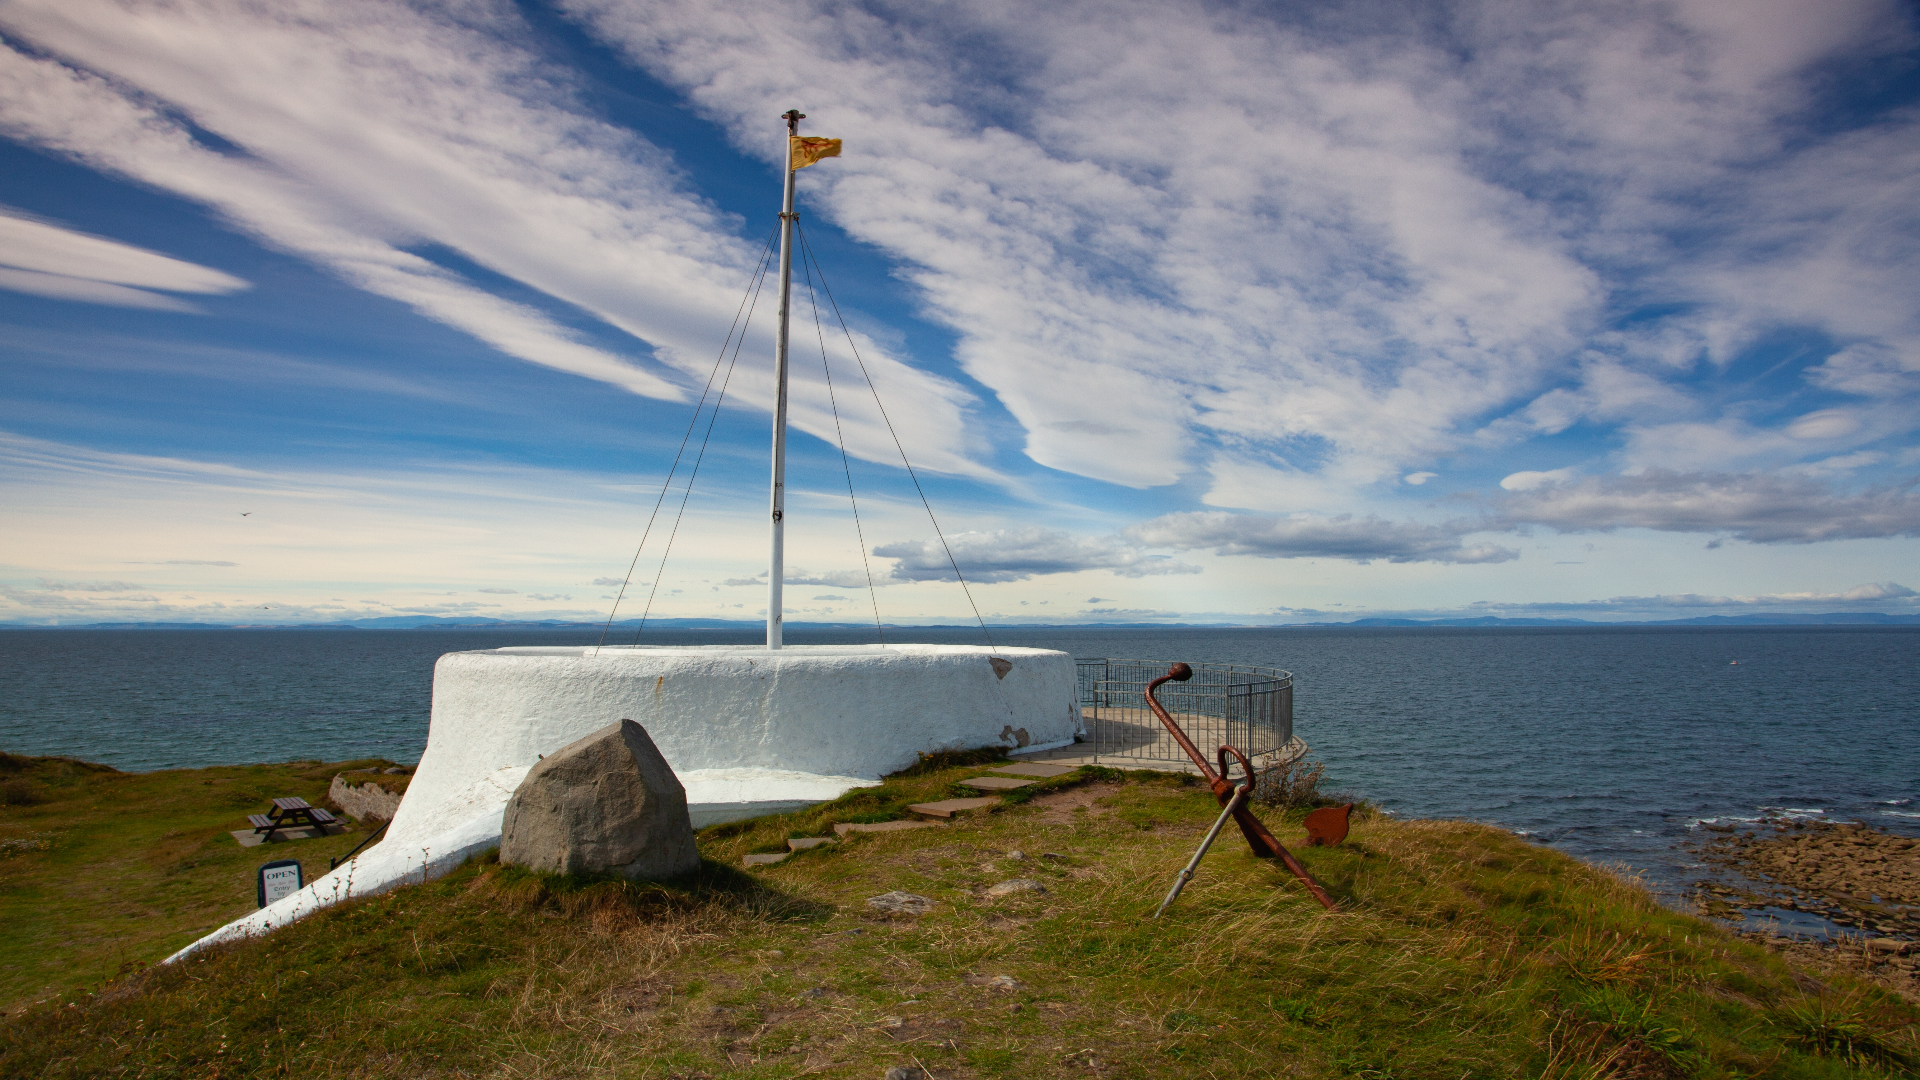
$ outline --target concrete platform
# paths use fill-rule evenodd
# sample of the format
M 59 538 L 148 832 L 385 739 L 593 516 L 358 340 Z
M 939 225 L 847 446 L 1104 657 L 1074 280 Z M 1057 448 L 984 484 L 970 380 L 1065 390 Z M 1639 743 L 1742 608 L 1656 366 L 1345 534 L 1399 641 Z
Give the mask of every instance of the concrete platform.
M 963 785 L 982 790 L 995 791 L 1013 790 L 1032 785 L 1035 781 L 1002 776 L 980 776 L 959 781 Z
M 791 852 L 784 853 L 759 853 L 744 855 L 743 864 L 750 867 L 755 866 L 775 865 L 784 861 L 791 856 Z
M 820 846 L 837 842 L 834 837 L 806 837 L 804 838 L 789 838 L 787 842 L 790 851 L 796 852 L 815 848 Z
M 950 799 L 927 803 L 910 805 L 907 809 L 912 812 L 935 818 L 951 818 L 954 814 L 999 804 L 1001 800 L 995 796 L 993 797 Z
M 303 827 L 277 830 L 272 841 L 268 841 L 263 834 L 256 833 L 251 829 L 233 830 L 229 832 L 243 848 L 262 846 L 266 844 L 307 839 L 315 839 L 330 835 L 337 835 L 346 831 L 346 827 L 341 825 L 323 827 Z

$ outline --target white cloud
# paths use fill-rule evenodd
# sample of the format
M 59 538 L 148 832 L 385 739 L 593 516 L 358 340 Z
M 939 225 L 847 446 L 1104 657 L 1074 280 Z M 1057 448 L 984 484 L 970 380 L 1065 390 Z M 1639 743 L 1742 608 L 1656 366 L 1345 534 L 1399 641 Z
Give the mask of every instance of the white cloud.
M 1522 471 L 1511 474 L 1502 479 L 1499 486 L 1505 490 L 1519 492 L 1530 491 L 1567 482 L 1575 476 L 1576 472 L 1574 468 L 1569 467 L 1550 471 Z
M 1901 397 L 1920 391 L 1920 346 L 1899 350 L 1872 343 L 1856 343 L 1837 352 L 1807 372 L 1807 377 L 1817 385 L 1846 393 L 1867 397 Z
M 1829 612 L 1842 610 L 1902 613 L 1916 607 L 1915 600 L 1920 594 L 1896 582 L 1867 583 L 1842 590 L 1805 590 L 1790 592 L 1731 595 L 1691 593 L 1616 596 L 1599 600 L 1564 602 L 1479 602 L 1454 612 L 1431 612 L 1427 615 L 1496 613 L 1503 616 L 1585 616 L 1604 615 L 1667 618 L 1695 616 L 1703 612 L 1741 614 L 1769 611 Z
M 506 6 L 424 9 L 359 0 L 262 7 L 233 0 L 117 4 L 104 0 L 21 0 L 0 11 L 0 27 L 66 63 L 0 47 L 0 133 L 210 205 L 238 226 L 276 247 L 311 259 L 364 289 L 395 299 L 515 357 L 658 398 L 680 400 L 685 381 L 704 378 L 748 278 L 757 247 L 731 236 L 735 223 L 689 192 L 671 160 L 636 135 L 593 118 L 569 96 L 570 76 L 527 51 L 525 27 Z M 905 365 L 874 341 L 858 342 L 917 466 L 992 478 L 971 456 L 964 389 Z M 415 252 L 439 244 L 648 343 L 628 357 L 592 343 L 532 306 L 502 299 Z M 894 447 L 870 399 L 842 391 L 839 406 L 849 451 L 872 461 L 895 462 Z M 790 416 L 795 427 L 832 439 L 833 421 L 818 368 L 795 364 Z M 741 379 L 729 394 L 736 405 L 768 409 L 773 393 L 763 380 Z M 203 146 L 176 115 L 242 149 L 224 154 Z M 749 347 L 769 350 L 768 319 L 758 319 Z M 844 343 L 828 342 L 836 363 L 854 369 Z
M 122 243 L 74 231 L 0 207 L 0 288 L 59 298 L 137 307 L 195 311 L 191 304 L 147 290 L 196 294 L 226 294 L 250 288 L 246 281 L 217 270 Z
M 1435 472 L 1413 472 L 1402 478 L 1404 483 L 1415 486 L 1421 486 L 1438 476 Z
M 1820 440 L 1838 438 L 1851 434 L 1859 429 L 1861 425 L 1857 416 L 1848 410 L 1838 409 L 1826 409 L 1803 415 L 1789 424 L 1785 430 L 1788 437 L 1804 440 Z
M 1063 531 L 1032 527 L 981 532 L 964 532 L 948 536 L 946 547 L 936 540 L 903 541 L 875 547 L 874 555 L 897 560 L 890 577 L 903 581 L 953 581 L 955 561 L 968 581 L 981 584 L 1020 581 L 1036 576 L 1090 570 L 1108 570 L 1120 576 L 1132 578 L 1201 572 L 1199 567 L 1149 555 L 1122 539 L 1075 536 Z
M 1812 590 L 1796 592 L 1734 596 L 1693 594 L 1666 594 L 1648 597 L 1616 597 L 1599 603 L 1614 606 L 1685 608 L 1740 608 L 1823 607 L 1836 604 L 1853 605 L 1892 600 L 1909 600 L 1920 593 L 1894 582 L 1861 584 L 1845 590 L 1826 592 Z
M 1720 532 L 1755 543 L 1806 543 L 1827 540 L 1920 535 L 1920 497 L 1913 489 L 1918 481 L 1851 492 L 1838 491 L 1816 478 L 1798 475 L 1681 473 L 1651 470 L 1639 475 L 1597 478 L 1520 493 L 1501 502 L 1497 518 L 1508 527 L 1540 523 L 1564 532 L 1635 527 L 1678 532 Z
M 617 496 L 648 477 L 577 474 L 507 465 L 402 467 L 360 474 L 275 465 L 248 468 L 188 459 L 97 451 L 0 432 L 0 504 L 8 508 L 7 568 L 0 568 L 0 621 L 62 611 L 92 621 L 165 618 L 288 622 L 308 619 L 334 596 L 358 597 L 349 615 L 465 610 L 501 617 L 605 619 L 607 606 L 571 607 L 566 588 L 625 562 L 644 516 Z M 721 506 L 684 534 L 664 584 L 673 588 L 762 556 L 759 543 L 738 541 L 742 519 Z M 515 580 L 527 590 L 471 597 L 474 581 Z M 117 580 L 131 553 L 144 556 L 141 582 Z M 757 499 L 737 513 L 757 524 L 764 512 Z M 687 614 L 686 606 L 662 600 L 655 613 Z M 247 523 L 231 512 L 237 503 L 259 509 Z M 793 550 L 808 551 L 802 536 Z
M 1146 546 L 1191 550 L 1212 547 L 1217 555 L 1248 555 L 1267 558 L 1321 557 L 1358 561 L 1385 560 L 1391 562 L 1494 563 L 1517 559 L 1519 552 L 1492 544 L 1464 545 L 1461 536 L 1484 528 L 1467 523 L 1440 525 L 1387 521 L 1374 517 L 1357 519 L 1351 515 L 1281 518 L 1222 512 L 1186 512 L 1167 515 L 1125 529 L 1127 537 Z
M 68 582 L 46 579 L 41 579 L 39 583 L 40 588 L 53 592 L 125 593 L 145 590 L 147 586 L 121 581 L 98 581 Z
M 1337 21 L 1186 3 L 1068 2 L 1033 10 L 983 2 L 942 5 L 792 3 L 745 14 L 691 0 L 570 0 L 577 17 L 724 123 L 744 151 L 774 153 L 768 102 L 804 101 L 821 133 L 848 138 L 847 154 L 815 179 L 836 222 L 905 262 L 932 315 L 961 334 L 960 359 L 1026 427 L 1028 453 L 1043 464 L 1128 485 L 1168 484 L 1219 445 L 1307 472 L 1377 480 L 1458 446 L 1485 415 L 1528 401 L 1498 440 L 1719 406 L 1668 377 L 1792 320 L 1875 341 L 1911 335 L 1920 307 L 1905 281 L 1919 141 L 1906 119 L 1830 139 L 1800 129 L 1823 85 L 1819 64 L 1910 45 L 1906 16 L 1887 0 L 1768 5 L 1595 3 L 1473 4 L 1378 21 L 1362 34 Z M 1607 330 L 1607 304 L 1690 303 L 1699 310 Z M 1748 285 L 1801 291 L 1785 309 L 1740 298 Z M 1230 484 L 1214 504 L 1242 505 Z M 1806 187 L 1830 186 L 1807 210 Z

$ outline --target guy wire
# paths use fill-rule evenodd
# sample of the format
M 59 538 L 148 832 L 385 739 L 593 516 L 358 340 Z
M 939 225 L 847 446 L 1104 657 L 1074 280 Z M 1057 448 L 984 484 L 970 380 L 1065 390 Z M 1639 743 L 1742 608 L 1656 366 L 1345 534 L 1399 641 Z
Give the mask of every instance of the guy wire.
M 842 314 L 804 231 L 796 220 L 795 225 L 800 237 L 803 254 L 821 272 L 821 287 L 827 296 L 871 391 L 880 412 L 939 539 L 988 643 L 990 649 L 995 648 L 991 635 L 938 523 L 937 518 L 910 462 L 873 381 Z
M 740 326 L 742 312 L 749 311 L 748 302 L 751 297 L 756 296 L 765 274 L 770 252 L 779 228 L 775 226 L 769 233 L 763 245 L 763 250 L 728 333 L 704 388 L 667 476 L 636 551 L 595 648 L 595 656 L 603 645 L 645 545 L 689 440 L 719 370 L 720 362 L 726 358 L 728 346 L 732 344 L 735 330 L 739 328 L 743 341 L 746 332 Z
M 812 272 L 808 260 L 802 259 L 811 310 L 814 316 L 832 412 L 835 422 L 837 439 L 841 455 L 856 527 L 856 532 L 874 614 L 879 643 L 884 644 L 884 631 L 877 605 L 877 592 L 874 585 L 850 469 L 850 461 L 844 445 L 844 436 L 837 408 L 837 403 L 814 290 Z
M 638 644 L 651 611 L 673 544 L 682 521 L 706 450 L 708 446 L 746 335 L 744 328 L 734 346 L 733 354 L 713 409 L 709 416 L 709 423 L 683 493 L 683 498 L 661 559 L 643 616 L 636 630 L 634 645 Z M 757 309 L 757 299 L 760 291 L 757 286 L 753 293 L 753 301 L 747 311 L 747 322 L 750 326 L 752 312 Z M 764 273 L 759 280 L 764 282 Z

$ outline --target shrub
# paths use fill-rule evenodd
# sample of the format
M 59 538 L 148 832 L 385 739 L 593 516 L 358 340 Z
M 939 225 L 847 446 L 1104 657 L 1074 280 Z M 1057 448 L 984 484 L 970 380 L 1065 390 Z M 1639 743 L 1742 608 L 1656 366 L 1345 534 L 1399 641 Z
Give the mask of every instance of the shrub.
M 1259 772 L 1251 798 L 1258 804 L 1284 809 L 1305 808 L 1332 804 L 1335 800 L 1320 791 L 1325 769 L 1324 763 L 1302 756 Z
M 15 806 L 27 806 L 34 805 L 47 801 L 46 795 L 33 783 L 22 777 L 14 777 L 0 783 L 0 805 Z

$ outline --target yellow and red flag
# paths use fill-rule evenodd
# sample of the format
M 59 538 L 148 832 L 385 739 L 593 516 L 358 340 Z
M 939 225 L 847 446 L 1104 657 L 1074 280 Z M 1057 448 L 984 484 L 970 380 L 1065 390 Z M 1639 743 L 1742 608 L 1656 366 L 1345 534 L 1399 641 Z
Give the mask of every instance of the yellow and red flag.
M 796 170 L 809 166 L 824 158 L 840 156 L 843 140 L 813 137 L 790 136 L 790 170 Z

